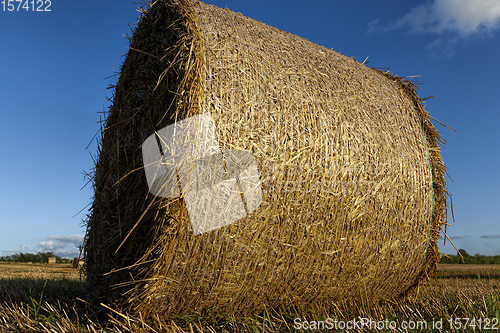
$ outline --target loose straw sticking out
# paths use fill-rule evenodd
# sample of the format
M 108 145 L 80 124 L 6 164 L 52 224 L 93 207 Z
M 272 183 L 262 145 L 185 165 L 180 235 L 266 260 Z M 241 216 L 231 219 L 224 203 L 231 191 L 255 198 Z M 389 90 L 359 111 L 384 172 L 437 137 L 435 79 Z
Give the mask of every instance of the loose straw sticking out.
M 102 303 L 100 303 L 100 305 L 108 309 L 122 317 L 128 320 L 129 322 L 130 318 L 128 316 L 124 315 L 121 313 Z
M 131 39 L 130 48 L 122 68 L 100 146 L 93 180 L 95 193 L 86 233 L 87 280 L 93 297 L 101 301 L 117 301 L 146 321 L 152 318 L 202 314 L 209 308 L 216 312 L 225 306 L 242 313 L 287 302 L 299 307 L 313 299 L 318 302 L 342 299 L 353 301 L 397 297 L 415 288 L 435 270 L 439 257 L 437 242 L 442 225 L 446 223 L 445 167 L 440 156 L 439 145 L 443 141 L 422 104 L 413 82 L 375 69 L 301 38 L 227 10 L 188 0 L 158 0 L 144 12 Z M 209 114 L 214 124 L 220 151 L 245 150 L 255 158 L 263 199 L 257 209 L 234 223 L 200 235 L 194 235 L 185 198 L 157 198 L 150 194 L 143 167 L 141 146 L 150 135 L 177 121 L 201 114 Z

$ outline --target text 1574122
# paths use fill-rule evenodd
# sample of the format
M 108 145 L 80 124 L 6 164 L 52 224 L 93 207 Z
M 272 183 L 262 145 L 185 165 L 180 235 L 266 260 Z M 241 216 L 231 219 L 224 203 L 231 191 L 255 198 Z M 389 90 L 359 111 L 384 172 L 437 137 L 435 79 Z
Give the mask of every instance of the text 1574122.
M 46 12 L 51 11 L 50 7 L 51 7 L 51 0 L 2 0 L 1 2 L 3 11 L 27 11 Z

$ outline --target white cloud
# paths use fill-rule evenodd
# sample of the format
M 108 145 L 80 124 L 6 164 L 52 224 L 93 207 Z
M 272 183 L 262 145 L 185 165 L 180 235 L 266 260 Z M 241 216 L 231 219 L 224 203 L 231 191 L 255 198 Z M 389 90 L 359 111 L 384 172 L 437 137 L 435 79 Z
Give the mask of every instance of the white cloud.
M 38 248 L 40 252 L 53 252 L 53 251 L 56 247 L 53 241 L 46 241 L 42 242 L 41 241 L 38 245 Z
M 431 52 L 432 57 L 439 58 L 448 58 L 454 55 L 454 49 L 458 42 L 472 36 L 488 36 L 496 30 L 500 28 L 500 0 L 428 0 L 428 1 L 413 8 L 406 14 L 394 22 L 385 25 L 378 20 L 374 20 L 368 23 L 368 29 L 367 33 L 380 32 L 385 32 L 395 30 L 406 30 L 412 33 L 428 34 L 435 35 L 435 39 L 425 45 L 425 48 Z
M 83 240 L 83 236 L 82 235 L 78 235 L 60 236 L 51 236 L 53 235 L 47 237 L 49 238 L 47 239 L 54 240 L 68 243 L 81 244 Z
M 408 27 L 413 32 L 423 32 L 441 34 L 448 32 L 455 33 L 465 36 L 481 32 L 490 32 L 500 27 L 500 0 L 435 0 L 415 7 L 408 13 L 394 23 L 389 25 L 381 30 L 391 30 Z M 373 21 L 369 27 L 373 31 Z
M 37 252 L 53 252 L 54 254 L 62 257 L 71 258 L 77 257 L 79 254 L 78 246 L 83 244 L 83 235 L 52 236 L 52 235 L 47 237 L 49 241 L 43 241 L 38 244 L 37 248 Z

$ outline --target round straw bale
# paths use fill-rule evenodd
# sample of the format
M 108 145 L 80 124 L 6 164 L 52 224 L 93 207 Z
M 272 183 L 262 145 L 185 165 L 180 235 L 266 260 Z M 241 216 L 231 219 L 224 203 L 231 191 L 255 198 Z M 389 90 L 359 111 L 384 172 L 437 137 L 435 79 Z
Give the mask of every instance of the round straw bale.
M 368 67 L 344 55 L 226 9 L 187 0 L 157 0 L 143 12 L 130 42 L 130 49 L 123 64 L 100 142 L 94 175 L 94 200 L 88 219 L 85 247 L 87 279 L 96 300 L 116 300 L 147 317 L 159 314 L 165 318 L 228 306 L 241 313 L 284 299 L 297 303 L 348 298 L 352 300 L 391 298 L 405 294 L 436 269 L 439 256 L 437 242 L 446 211 L 445 169 L 439 150 L 440 137 L 423 106 L 412 82 Z M 174 128 L 187 128 L 187 121 L 195 121 L 210 140 L 211 154 L 189 156 L 205 166 L 224 166 L 225 178 L 207 181 L 202 189 L 190 190 L 179 167 L 169 191 L 159 187 L 153 191 L 155 179 L 147 176 L 146 151 L 155 138 L 164 140 Z M 229 200 L 216 195 L 219 204 L 232 203 L 223 209 L 239 207 L 231 221 L 222 219 L 210 226 L 195 226 L 195 220 L 207 217 L 210 213 L 192 207 L 202 207 L 207 196 L 197 194 L 226 186 Z M 163 154 L 172 147 L 163 142 Z M 239 188 L 237 195 L 229 198 L 234 188 Z M 252 181 L 246 188 L 245 179 Z

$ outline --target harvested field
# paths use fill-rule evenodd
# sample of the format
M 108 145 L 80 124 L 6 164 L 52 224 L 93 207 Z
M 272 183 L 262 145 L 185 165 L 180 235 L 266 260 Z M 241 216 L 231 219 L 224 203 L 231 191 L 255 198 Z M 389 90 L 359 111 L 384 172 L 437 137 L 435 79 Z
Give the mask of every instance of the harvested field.
M 448 271 L 455 272 L 459 271 L 460 272 L 471 272 L 469 271 L 478 272 L 483 272 L 487 271 L 496 272 L 500 272 L 500 265 L 477 264 L 439 264 L 438 267 L 438 272 L 443 272 Z
M 438 279 L 468 279 L 495 280 L 500 280 L 500 265 L 491 265 L 483 264 L 485 265 L 473 264 L 440 264 L 436 275 Z
M 359 317 L 400 322 L 408 320 L 432 322 L 441 318 L 446 323 L 448 319 L 461 318 L 495 318 L 500 321 L 500 280 L 495 278 L 450 278 L 432 278 L 429 283 L 421 286 L 419 293 L 396 301 L 365 302 L 355 309 L 345 302 L 325 304 L 321 306 L 313 304 L 306 308 L 283 307 L 279 308 L 270 308 L 254 313 L 254 320 L 247 317 L 230 315 L 219 317 L 176 318 L 172 321 L 158 321 L 152 325 L 151 332 L 182 333 L 219 332 L 223 333 L 244 332 L 287 332 L 294 331 L 294 318 L 304 318 L 310 320 L 323 320 L 327 318 L 336 318 L 340 320 L 350 320 Z M 143 332 L 148 331 L 146 323 L 125 313 L 119 315 L 102 306 L 92 307 L 85 303 L 86 294 L 75 270 L 69 271 L 63 265 L 51 271 L 45 267 L 37 267 L 28 273 L 24 271 L 27 265 L 0 263 L 0 332 L 112 332 Z M 467 265 L 454 265 L 463 266 L 462 271 L 483 274 L 489 267 L 467 267 Z M 447 265 L 438 269 L 438 277 L 441 272 L 460 272 L 460 268 Z M 399 332 L 436 332 L 430 329 L 395 330 Z M 70 278 L 63 279 L 57 275 L 59 270 L 70 274 Z M 368 332 L 371 330 L 352 330 L 352 332 Z
M 62 278 L 75 279 L 80 278 L 79 270 L 72 268 L 71 264 L 59 264 L 35 263 L 31 264 L 21 263 L 0 262 L 0 278 L 34 278 L 32 277 L 51 279 Z

